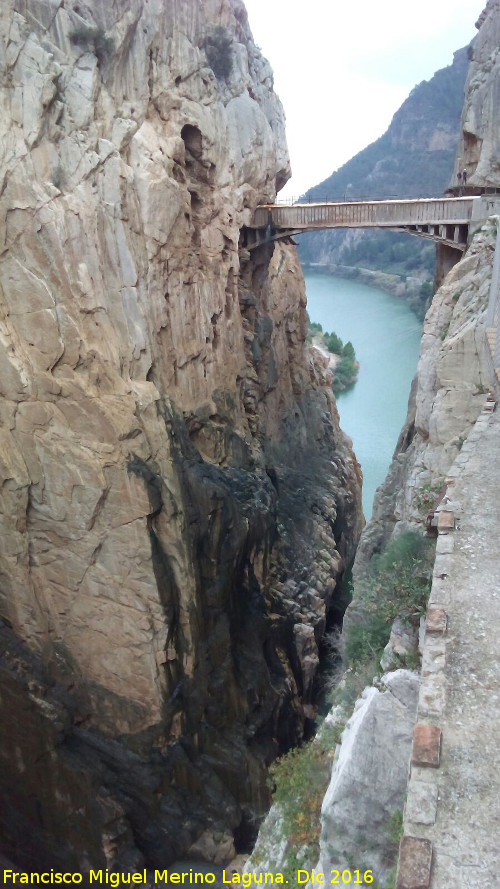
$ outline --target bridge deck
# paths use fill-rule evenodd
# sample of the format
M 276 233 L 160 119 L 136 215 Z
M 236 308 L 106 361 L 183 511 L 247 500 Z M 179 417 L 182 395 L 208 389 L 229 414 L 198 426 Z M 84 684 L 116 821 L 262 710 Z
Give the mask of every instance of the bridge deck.
M 444 198 L 396 200 L 293 204 L 289 206 L 277 204 L 261 206 L 257 208 L 249 228 L 264 228 L 272 221 L 273 229 L 294 230 L 302 230 L 349 227 L 385 227 L 389 228 L 422 225 L 465 225 L 470 223 L 475 197 L 446 197 Z

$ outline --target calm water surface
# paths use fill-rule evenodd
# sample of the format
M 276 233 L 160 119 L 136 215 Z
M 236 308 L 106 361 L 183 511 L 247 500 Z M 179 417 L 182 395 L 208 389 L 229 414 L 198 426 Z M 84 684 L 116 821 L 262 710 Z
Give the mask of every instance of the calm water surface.
M 366 518 L 371 516 L 373 499 L 376 488 L 385 478 L 400 431 L 405 419 L 411 382 L 416 370 L 421 336 L 422 324 L 402 301 L 376 288 L 316 272 L 307 272 L 305 276 L 309 317 L 329 332 L 335 331 L 344 341 L 352 340 L 360 366 L 358 382 L 337 397 L 342 429 L 352 438 L 355 452 L 363 471 L 363 505 Z

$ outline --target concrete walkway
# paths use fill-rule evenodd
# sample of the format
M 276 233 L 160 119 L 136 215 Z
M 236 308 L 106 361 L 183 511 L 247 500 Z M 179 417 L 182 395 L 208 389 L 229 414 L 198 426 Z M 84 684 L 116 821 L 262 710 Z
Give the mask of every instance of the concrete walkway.
M 433 889 L 496 889 L 500 886 L 500 412 L 482 414 L 453 466 L 444 508 L 455 522 L 455 529 L 438 536 L 437 554 L 422 667 L 422 685 L 405 817 L 405 837 L 401 845 L 398 889 L 429 886 Z

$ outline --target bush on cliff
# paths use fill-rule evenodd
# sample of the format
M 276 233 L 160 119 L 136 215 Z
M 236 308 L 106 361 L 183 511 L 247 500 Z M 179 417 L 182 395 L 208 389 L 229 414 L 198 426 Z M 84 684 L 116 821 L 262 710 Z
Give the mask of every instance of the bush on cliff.
M 335 394 L 336 394 L 345 389 L 356 382 L 358 373 L 359 366 L 356 360 L 343 355 L 337 363 L 334 372 L 334 378 L 332 387 Z
M 369 569 L 356 583 L 357 618 L 349 624 L 345 640 L 345 654 L 348 664 L 355 669 L 374 657 L 379 658 L 389 639 L 393 621 L 397 617 L 410 624 L 417 625 L 425 611 L 430 590 L 432 574 L 432 542 L 417 532 L 407 531 L 390 540 L 384 551 L 373 557 Z
M 204 46 L 208 63 L 211 68 L 218 79 L 227 80 L 231 73 L 233 65 L 233 48 L 231 35 L 224 27 L 218 26 L 205 39 Z
M 356 382 L 359 368 L 356 358 L 354 347 L 349 340 L 344 346 L 343 340 L 334 332 L 330 333 L 325 331 L 323 334 L 323 342 L 327 350 L 338 357 L 334 372 L 333 389 L 335 395 Z M 321 326 L 311 322 L 308 315 L 308 328 L 309 340 L 315 334 L 321 332 Z
M 106 36 L 103 30 L 95 26 L 89 25 L 79 25 L 70 35 L 71 44 L 83 47 L 89 50 L 93 50 L 98 60 L 99 64 L 104 64 L 113 54 L 115 50 L 115 46 L 113 38 Z
M 343 342 L 341 338 L 334 332 L 329 335 L 326 331 L 324 334 L 324 340 L 326 348 L 333 354 L 342 355 L 343 346 Z
M 285 864 L 281 869 L 291 886 L 296 884 L 297 869 L 304 866 L 304 861 L 316 862 L 319 854 L 319 838 L 321 827 L 320 815 L 322 802 L 330 779 L 331 765 L 336 745 L 340 739 L 344 724 L 333 726 L 324 722 L 314 739 L 301 747 L 293 749 L 276 761 L 270 768 L 270 784 L 273 794 L 273 802 L 279 810 L 282 819 L 283 833 L 288 842 L 289 848 Z M 301 859 L 296 856 L 298 851 Z
M 323 329 L 321 323 L 317 322 L 312 322 L 308 312 L 306 312 L 307 324 L 307 342 L 311 344 L 313 336 L 323 333 Z

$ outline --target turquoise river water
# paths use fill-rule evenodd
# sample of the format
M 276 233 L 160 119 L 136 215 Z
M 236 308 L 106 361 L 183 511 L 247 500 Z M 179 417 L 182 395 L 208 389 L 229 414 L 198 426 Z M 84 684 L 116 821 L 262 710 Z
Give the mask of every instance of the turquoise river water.
M 305 273 L 308 310 L 311 321 L 320 322 L 327 332 L 335 331 L 344 341 L 352 340 L 360 366 L 358 382 L 338 396 L 337 401 L 342 429 L 353 441 L 354 449 L 363 471 L 363 506 L 366 518 L 370 519 L 375 490 L 385 478 L 406 413 L 412 378 L 416 372 L 422 324 L 404 302 L 379 289 L 317 272 Z

